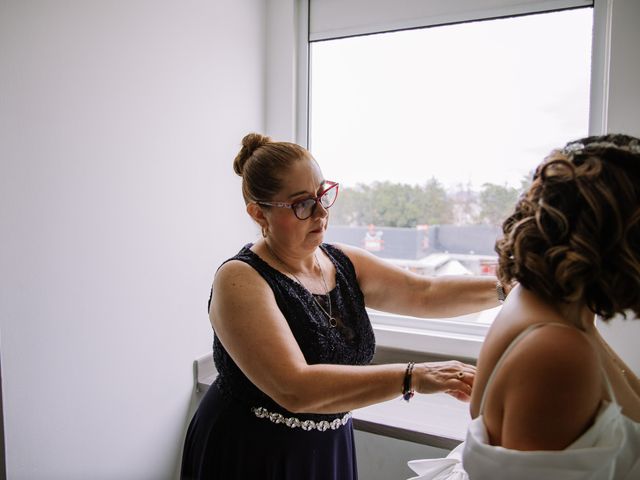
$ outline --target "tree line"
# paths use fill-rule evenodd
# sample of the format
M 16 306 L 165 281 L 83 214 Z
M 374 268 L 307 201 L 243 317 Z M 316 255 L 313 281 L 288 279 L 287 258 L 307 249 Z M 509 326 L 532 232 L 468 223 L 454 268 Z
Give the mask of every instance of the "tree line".
M 339 197 L 331 210 L 332 223 L 338 225 L 363 226 L 371 224 L 390 227 L 414 227 L 418 225 L 452 224 L 459 225 L 479 224 L 500 225 L 511 212 L 520 194 L 531 183 L 529 178 L 522 179 L 520 188 L 490 183 L 485 183 L 480 190 L 474 190 L 468 185 L 460 185 L 454 189 L 447 189 L 434 177 L 421 185 L 412 185 L 385 181 L 368 184 L 358 184 L 354 187 L 340 187 Z

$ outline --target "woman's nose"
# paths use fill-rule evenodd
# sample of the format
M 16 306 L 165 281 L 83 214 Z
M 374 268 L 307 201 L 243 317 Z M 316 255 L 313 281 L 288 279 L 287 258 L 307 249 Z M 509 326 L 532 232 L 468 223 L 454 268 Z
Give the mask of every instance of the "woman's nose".
M 321 202 L 317 201 L 316 203 L 316 207 L 314 212 L 313 215 L 314 216 L 322 218 L 328 216 L 328 209 L 324 207 L 321 203 Z

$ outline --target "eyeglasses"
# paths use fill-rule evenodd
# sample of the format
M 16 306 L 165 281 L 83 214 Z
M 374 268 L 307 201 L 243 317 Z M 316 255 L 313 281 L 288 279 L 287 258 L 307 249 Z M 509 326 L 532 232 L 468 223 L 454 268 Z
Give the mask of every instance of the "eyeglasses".
M 330 208 L 334 203 L 338 194 L 339 184 L 331 181 L 326 181 L 325 184 L 329 186 L 323 190 L 317 197 L 311 197 L 291 203 L 275 202 L 270 202 L 256 201 L 255 203 L 261 205 L 284 208 L 288 208 L 292 209 L 295 216 L 301 220 L 305 220 L 311 217 L 315 211 L 318 203 L 320 203 L 324 209 Z

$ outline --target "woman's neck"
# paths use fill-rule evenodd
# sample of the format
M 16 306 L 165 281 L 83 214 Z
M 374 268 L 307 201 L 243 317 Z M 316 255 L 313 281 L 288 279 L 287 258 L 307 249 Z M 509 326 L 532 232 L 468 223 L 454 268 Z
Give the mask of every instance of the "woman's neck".
M 298 254 L 288 249 L 281 247 L 275 242 L 264 239 L 263 242 L 264 247 L 273 260 L 285 267 L 289 272 L 294 274 L 311 275 L 317 274 L 317 263 L 315 250 L 311 252 Z
M 564 318 L 570 323 L 587 333 L 592 333 L 595 329 L 595 314 L 582 302 L 574 302 L 572 303 L 566 303 L 557 305 L 556 307 Z
M 570 302 L 566 303 L 550 301 L 531 291 L 521 286 L 516 286 L 510 294 L 520 295 L 523 302 L 529 305 L 537 305 L 557 314 L 556 321 L 560 320 L 587 333 L 592 332 L 595 328 L 595 315 L 587 306 L 584 302 Z

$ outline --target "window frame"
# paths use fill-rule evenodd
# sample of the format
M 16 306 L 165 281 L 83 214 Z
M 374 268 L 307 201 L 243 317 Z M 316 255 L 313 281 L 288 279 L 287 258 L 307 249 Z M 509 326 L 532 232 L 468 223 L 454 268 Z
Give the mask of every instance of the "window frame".
M 494 317 L 500 311 L 499 307 L 471 315 L 484 317 L 482 322 L 478 323 L 477 318 L 434 319 L 409 317 L 368 310 L 378 345 L 387 348 L 467 359 L 477 359 L 483 341 Z M 601 134 L 607 130 L 607 104 L 610 32 L 612 9 L 612 0 L 593 0 L 593 15 L 592 52 L 589 120 L 589 135 Z M 306 148 L 309 144 L 310 96 L 310 44 L 318 39 L 317 34 L 313 40 L 310 36 L 310 4 L 312 0 L 296 0 L 296 22 L 297 28 L 295 113 L 294 120 L 295 141 Z M 445 23 L 437 19 L 410 19 L 404 28 L 397 28 L 397 24 L 392 24 L 387 28 L 382 24 L 377 30 L 349 35 L 337 34 L 334 38 L 387 32 L 405 29 L 469 22 L 514 16 L 513 10 L 505 9 L 502 15 L 489 17 L 478 9 L 459 12 L 458 16 L 448 16 Z M 570 0 L 563 6 L 558 2 L 532 2 L 529 11 L 521 5 L 518 15 L 524 15 L 588 7 L 583 1 L 576 0 L 573 7 Z M 550 8 L 541 8 L 546 3 Z M 323 40 L 333 38 L 324 36 Z

